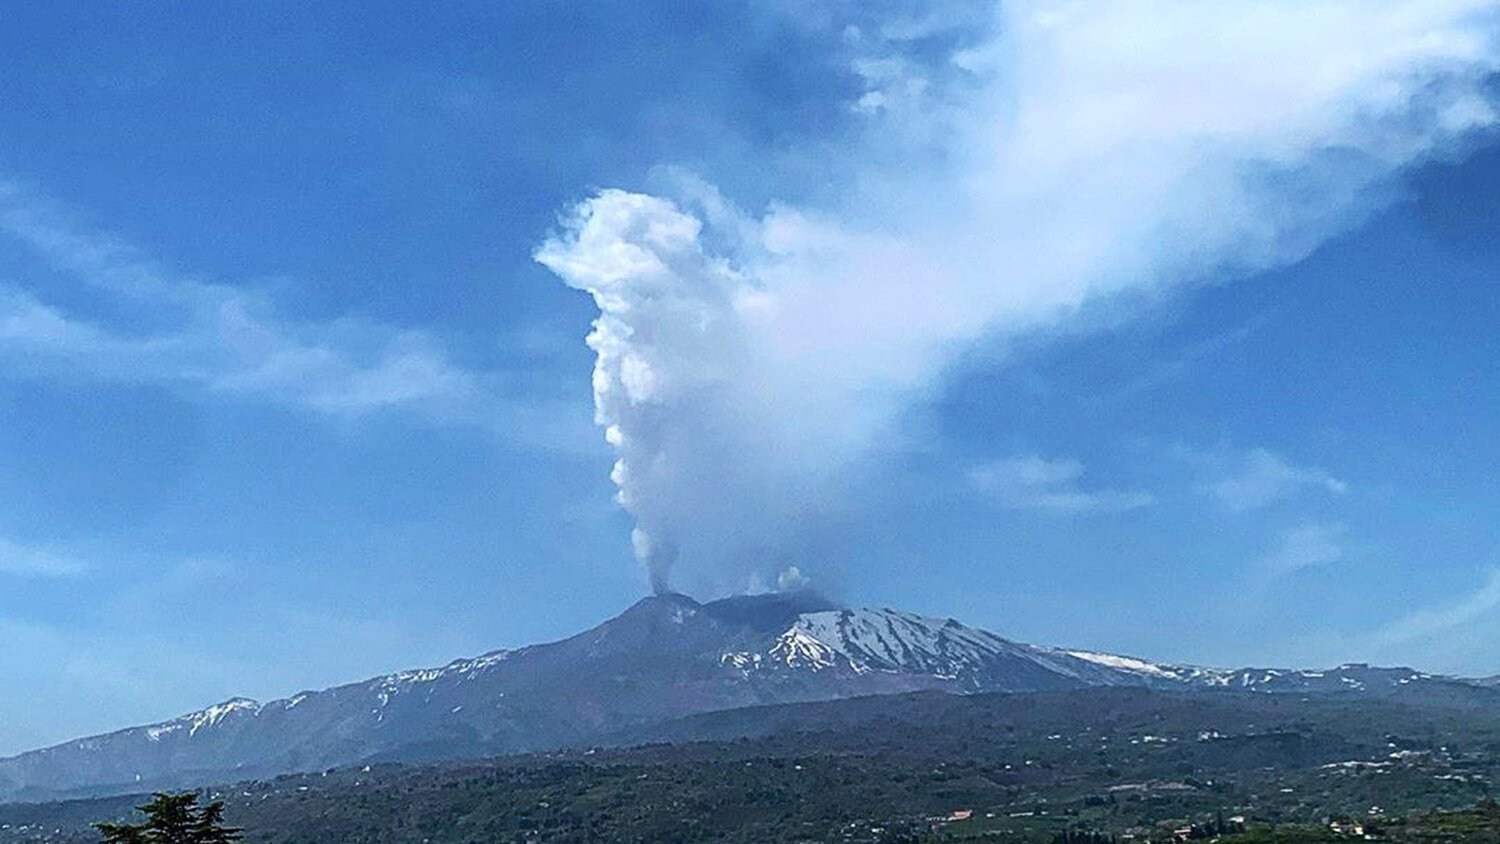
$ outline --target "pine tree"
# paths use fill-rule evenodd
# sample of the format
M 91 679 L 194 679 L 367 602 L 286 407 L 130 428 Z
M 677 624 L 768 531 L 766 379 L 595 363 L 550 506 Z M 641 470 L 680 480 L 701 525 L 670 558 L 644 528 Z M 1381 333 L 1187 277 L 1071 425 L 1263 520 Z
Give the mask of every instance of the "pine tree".
M 146 837 L 143 825 L 136 825 L 105 823 L 99 823 L 94 825 L 99 831 L 105 844 L 145 844 L 149 841 Z
M 195 793 L 186 792 L 181 794 L 157 793 L 150 802 L 136 808 L 146 815 L 146 821 L 136 824 L 99 823 L 95 825 L 102 837 L 104 844 L 223 844 L 242 840 L 241 830 L 224 825 L 222 818 L 224 806 L 221 801 L 202 806 L 198 805 L 199 796 Z
M 201 808 L 199 817 L 192 829 L 194 844 L 228 844 L 242 839 L 241 829 L 224 826 L 222 819 L 225 804 L 221 801 L 216 801 Z

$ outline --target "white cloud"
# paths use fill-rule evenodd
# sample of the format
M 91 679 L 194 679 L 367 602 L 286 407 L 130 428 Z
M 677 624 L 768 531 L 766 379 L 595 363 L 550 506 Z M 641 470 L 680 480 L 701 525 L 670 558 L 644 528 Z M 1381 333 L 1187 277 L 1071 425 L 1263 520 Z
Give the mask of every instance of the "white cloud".
M 9 373 L 34 377 L 63 377 L 178 386 L 214 395 L 297 407 L 330 417 L 349 418 L 386 410 L 402 410 L 433 421 L 487 426 L 534 444 L 561 443 L 572 436 L 572 411 L 555 413 L 563 396 L 533 395 L 519 387 L 517 373 L 472 371 L 455 362 L 431 334 L 349 317 L 323 322 L 298 321 L 280 314 L 259 291 L 182 276 L 112 237 L 83 229 L 45 201 L 13 185 L 0 182 L 0 231 L 59 270 L 95 287 L 101 300 L 150 310 L 149 324 L 118 324 L 72 313 L 28 290 L 0 285 L 0 366 Z
M 1277 546 L 1262 562 L 1263 568 L 1271 575 L 1287 575 L 1313 567 L 1335 563 L 1345 559 L 1346 549 L 1347 527 L 1342 524 L 1306 524 L 1280 532 Z
M 1232 474 L 1208 485 L 1207 491 L 1231 512 L 1244 512 L 1262 508 L 1305 491 L 1315 490 L 1334 495 L 1344 495 L 1348 490 L 1348 485 L 1321 469 L 1294 466 L 1276 454 L 1263 448 L 1256 448 L 1247 453 Z
M 855 171 L 845 192 L 812 208 L 774 204 L 763 213 L 741 213 L 698 185 L 678 201 L 608 190 L 578 205 L 537 255 L 569 284 L 592 293 L 601 313 L 593 337 L 598 415 L 621 457 L 613 476 L 651 551 L 670 547 L 708 567 L 766 559 L 754 549 L 779 542 L 816 511 L 830 475 L 884 436 L 910 395 L 927 387 L 970 340 L 1054 329 L 1084 308 L 1116 310 L 1198 284 L 1231 280 L 1298 260 L 1328 238 L 1359 224 L 1395 197 L 1405 168 L 1458 151 L 1498 122 L 1486 81 L 1500 66 L 1492 4 L 1478 0 L 1169 2 L 1037 2 L 991 5 L 992 25 L 972 29 L 941 62 L 903 38 L 903 26 L 865 22 L 847 38 L 864 91 L 850 106 L 867 119 L 864 138 L 830 153 L 830 172 Z M 1087 508 L 1092 502 L 1062 493 L 1053 506 Z
M 0 575 L 10 575 L 51 578 L 73 577 L 84 573 L 88 568 L 81 561 L 43 549 L 25 545 L 0 537 Z
M 1489 572 L 1484 582 L 1473 592 L 1452 603 L 1443 606 L 1418 609 L 1381 628 L 1374 636 L 1376 644 L 1385 647 L 1450 638 L 1457 632 L 1493 615 L 1500 606 L 1500 568 Z M 1486 641 L 1481 643 L 1487 653 L 1492 653 L 1493 638 L 1486 637 Z
M 1069 459 L 1051 460 L 1032 455 L 992 461 L 970 469 L 968 477 L 973 487 L 1007 508 L 1063 515 L 1097 512 L 1121 512 L 1148 506 L 1154 502 L 1153 496 L 1141 491 L 1085 490 L 1078 485 L 1085 469 L 1079 461 Z

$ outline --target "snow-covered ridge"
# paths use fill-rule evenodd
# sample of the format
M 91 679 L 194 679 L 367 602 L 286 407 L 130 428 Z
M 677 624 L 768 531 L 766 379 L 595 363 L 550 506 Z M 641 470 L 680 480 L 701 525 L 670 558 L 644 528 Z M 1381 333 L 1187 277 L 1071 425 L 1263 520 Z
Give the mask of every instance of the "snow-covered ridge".
M 267 711 L 292 709 L 325 692 L 303 692 L 290 697 L 262 703 L 248 698 L 238 697 L 167 721 L 123 731 L 123 735 L 141 735 L 153 743 L 178 735 L 190 738 L 243 716 L 256 717 Z M 397 694 L 449 678 L 469 679 L 504 662 L 525 649 L 495 651 L 473 658 L 456 660 L 441 668 L 416 669 L 392 673 L 357 685 L 371 687 L 376 696 L 378 705 L 384 706 Z M 77 740 L 72 746 L 86 750 L 101 750 L 103 736 Z
M 128 732 L 141 731 L 149 741 L 158 742 L 167 736 L 184 732 L 189 737 L 197 735 L 201 730 L 217 726 L 233 716 L 242 713 L 253 714 L 259 712 L 263 705 L 258 702 L 247 698 L 234 698 L 200 711 L 188 714 L 172 720 L 136 729 Z M 78 747 L 87 749 L 87 743 L 93 743 L 97 748 L 98 740 L 86 739 L 79 742 Z
M 372 681 L 384 690 L 393 692 L 419 685 L 432 683 L 450 677 L 470 677 L 504 662 L 523 650 L 499 650 L 474 658 L 456 660 L 440 668 L 417 669 L 393 673 Z
M 1069 649 L 1061 652 L 1077 659 L 1126 675 L 1134 676 L 1158 684 L 1170 684 L 1175 683 L 1205 686 L 1226 686 L 1233 671 L 1197 666 L 1153 662 L 1133 657 L 1086 650 Z
M 890 609 L 864 609 L 810 613 L 802 615 L 779 643 L 797 639 L 803 652 L 817 653 L 816 643 L 841 656 L 857 671 L 882 670 L 886 671 L 919 670 L 948 675 L 977 666 L 999 654 L 1018 652 L 1016 645 L 993 634 L 963 625 L 951 619 L 939 620 Z
M 976 677 L 1001 662 L 1030 664 L 1039 669 L 1074 677 L 1077 660 L 1055 651 L 1017 643 L 950 619 L 936 619 L 891 609 L 825 610 L 803 614 L 762 653 L 741 652 L 722 655 L 720 662 L 747 672 L 766 668 L 819 671 L 843 668 L 858 674 L 876 672 L 921 674 L 947 680 Z
M 793 668 L 804 667 L 816 671 L 834 667 L 836 663 L 836 655 L 849 656 L 806 631 L 795 626 L 778 637 L 768 656 L 773 661 Z M 864 666 L 851 662 L 856 670 L 863 670 Z
M 804 613 L 764 651 L 725 653 L 719 663 L 746 673 L 763 670 L 805 670 L 819 672 L 842 667 L 859 675 L 872 671 L 919 674 L 945 680 L 981 680 L 989 672 L 1028 666 L 1088 685 L 1137 685 L 1158 688 L 1219 688 L 1246 691 L 1360 691 L 1406 685 L 1432 676 L 1405 669 L 1372 668 L 1362 664 L 1349 664 L 1326 670 L 1224 669 L 1156 662 L 1093 650 L 1053 648 L 1015 642 L 950 619 L 937 619 L 891 609 L 857 609 Z
M 1165 679 L 1181 679 L 1178 668 L 1159 665 L 1135 658 L 1081 650 L 1068 650 L 1068 655 L 1117 670 L 1133 672 L 1146 676 L 1157 677 Z

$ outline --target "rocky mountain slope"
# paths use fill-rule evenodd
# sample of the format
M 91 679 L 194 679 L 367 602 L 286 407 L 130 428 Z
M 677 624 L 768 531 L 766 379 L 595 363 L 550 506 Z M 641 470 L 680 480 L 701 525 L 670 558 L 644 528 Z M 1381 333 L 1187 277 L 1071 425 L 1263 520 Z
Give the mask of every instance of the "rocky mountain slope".
M 174 720 L 80 740 L 0 760 L 0 801 L 109 793 L 302 772 L 360 763 L 460 758 L 609 743 L 649 725 L 687 716 L 752 706 L 931 690 L 954 693 L 1064 690 L 1103 686 L 1433 698 L 1451 706 L 1489 706 L 1500 691 L 1412 671 L 1352 665 L 1326 671 L 1219 670 L 1159 664 L 1127 657 L 1017 643 L 949 619 L 927 618 L 890 609 L 841 609 L 814 595 L 802 593 L 733 598 L 702 604 L 680 594 L 647 597 L 616 618 L 569 639 L 456 661 L 444 667 L 396 673 L 358 683 L 263 703 L 238 698 Z

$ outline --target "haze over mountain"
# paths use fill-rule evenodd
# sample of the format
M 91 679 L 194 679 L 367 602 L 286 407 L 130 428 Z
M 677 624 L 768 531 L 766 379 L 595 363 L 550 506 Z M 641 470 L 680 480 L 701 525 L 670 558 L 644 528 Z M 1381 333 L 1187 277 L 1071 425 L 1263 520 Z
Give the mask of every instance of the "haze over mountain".
M 731 598 L 705 603 L 673 593 L 645 598 L 615 618 L 565 640 L 459 660 L 440 668 L 407 671 L 264 703 L 237 698 L 173 720 L 83 739 L 0 761 L 0 800 L 34 799 L 197 785 L 365 763 L 465 758 L 631 741 L 684 717 L 720 711 L 716 732 L 735 722 L 734 710 L 754 706 L 926 691 L 957 693 L 1062 691 L 1101 686 L 1209 693 L 1225 690 L 1406 700 L 1457 706 L 1500 706 L 1500 692 L 1481 683 L 1427 675 L 1410 669 L 1348 665 L 1320 672 L 1252 668 L 1227 670 L 1154 663 L 1135 658 L 1014 642 L 950 619 L 926 618 L 892 609 L 843 609 L 808 591 Z M 693 737 L 692 721 L 670 733 L 678 740 Z

